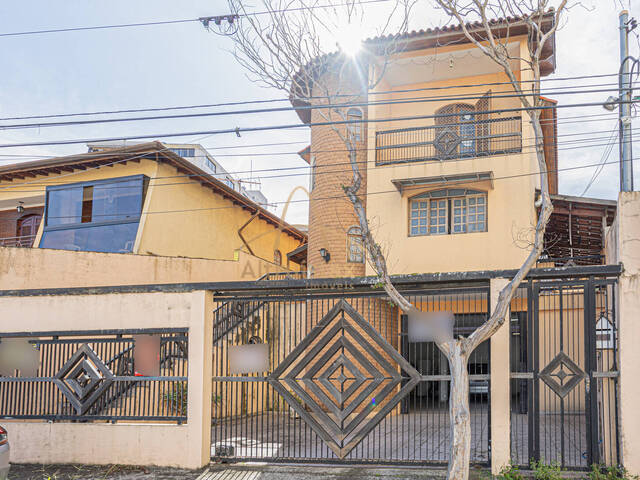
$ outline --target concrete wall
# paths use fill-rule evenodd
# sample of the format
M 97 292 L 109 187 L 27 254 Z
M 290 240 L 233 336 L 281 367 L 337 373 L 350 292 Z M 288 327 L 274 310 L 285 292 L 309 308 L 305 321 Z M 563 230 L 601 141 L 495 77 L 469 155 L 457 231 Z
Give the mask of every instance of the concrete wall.
M 16 297 L 1 297 L 0 304 L 3 321 L 2 332 L 57 330 L 76 330 L 184 327 L 189 328 L 188 411 L 187 425 L 139 423 L 64 423 L 41 421 L 2 420 L 10 435 L 12 463 L 68 463 L 157 465 L 197 468 L 209 462 L 210 454 L 211 377 L 212 294 L 200 291 L 189 293 L 159 293 L 32 297 L 28 299 Z
M 249 281 L 255 280 L 266 273 L 287 271 L 282 267 L 239 251 L 235 260 L 216 260 L 197 258 L 165 257 L 144 255 L 85 252 L 77 252 L 58 250 L 0 247 L 0 290 L 123 285 L 228 281 L 242 280 Z
M 632 474 L 640 475 L 640 412 L 637 407 L 640 396 L 640 382 L 638 382 L 638 369 L 640 365 L 640 350 L 637 345 L 640 334 L 640 324 L 639 320 L 640 301 L 640 192 L 621 192 L 618 201 L 616 221 L 608 232 L 606 249 L 608 261 L 619 261 L 623 266 L 623 272 L 619 279 L 618 296 L 618 306 L 620 374 L 619 387 L 620 392 L 619 413 L 619 423 L 621 432 L 622 462 Z

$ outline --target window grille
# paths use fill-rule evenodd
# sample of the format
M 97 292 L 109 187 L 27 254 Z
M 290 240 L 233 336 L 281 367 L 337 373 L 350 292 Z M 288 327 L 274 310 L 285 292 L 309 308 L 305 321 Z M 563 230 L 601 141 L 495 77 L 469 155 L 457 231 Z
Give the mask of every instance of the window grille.
M 449 188 L 426 192 L 410 199 L 409 204 L 409 236 L 438 235 L 486 231 L 487 222 L 486 217 L 487 207 L 486 192 L 462 188 Z
M 353 226 L 347 231 L 348 262 L 357 263 L 364 263 L 364 244 L 363 240 L 362 231 L 359 226 Z

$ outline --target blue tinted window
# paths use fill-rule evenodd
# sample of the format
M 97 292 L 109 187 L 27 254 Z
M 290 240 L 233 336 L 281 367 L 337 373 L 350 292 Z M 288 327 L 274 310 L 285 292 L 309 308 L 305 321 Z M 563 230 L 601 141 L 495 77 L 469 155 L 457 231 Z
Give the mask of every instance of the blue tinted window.
M 57 225 L 81 223 L 83 196 L 83 187 L 73 187 L 57 190 L 52 190 L 47 193 L 47 218 L 46 225 Z
M 99 222 L 119 220 L 124 220 L 136 218 L 140 215 L 142 208 L 142 182 L 140 178 L 135 180 L 123 181 L 119 182 L 98 184 L 93 186 L 93 195 L 91 215 L 92 215 L 92 222 Z
M 132 253 L 138 227 L 138 222 L 129 223 L 109 225 L 81 227 L 57 230 L 45 231 L 40 244 L 40 248 L 46 248 L 68 250 L 101 252 L 124 253 Z
M 42 248 L 124 253 L 132 251 L 136 236 L 143 202 L 145 177 L 139 176 L 107 181 L 90 182 L 62 187 L 51 187 L 47 192 L 46 216 L 47 220 L 40 246 Z

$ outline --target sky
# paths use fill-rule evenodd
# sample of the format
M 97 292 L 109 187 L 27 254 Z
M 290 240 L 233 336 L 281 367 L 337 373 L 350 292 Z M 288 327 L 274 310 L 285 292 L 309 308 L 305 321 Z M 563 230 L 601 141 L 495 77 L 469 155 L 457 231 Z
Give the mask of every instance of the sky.
M 230 52 L 232 44 L 228 38 L 207 32 L 198 21 L 179 24 L 8 37 L 0 37 L 0 118 L 21 116 L 219 103 L 261 99 L 283 99 L 282 92 L 262 87 L 252 82 Z M 229 13 L 225 1 L 169 0 L 52 1 L 4 0 L 0 3 L 0 33 L 83 26 L 185 19 Z M 309 128 L 301 127 L 297 129 L 209 136 L 161 137 L 166 141 L 199 143 L 206 147 L 227 170 L 242 178 L 259 178 L 263 192 L 271 202 L 277 202 L 279 214 L 289 194 L 297 185 L 308 186 L 306 163 L 296 155 L 309 141 Z M 619 67 L 618 12 L 624 7 L 640 19 L 640 0 L 588 0 L 570 10 L 556 40 L 557 70 L 548 79 L 614 73 Z M 0 130 L 0 144 L 211 130 L 300 123 L 296 113 L 289 111 L 270 114 L 195 118 L 61 127 Z M 605 111 L 599 106 L 559 109 L 560 169 L 594 165 L 601 161 L 612 131 L 616 126 L 617 115 L 601 116 Z M 36 155 L 61 155 L 85 152 L 86 145 L 0 148 L 0 166 Z M 615 199 L 618 191 L 618 165 L 611 164 L 604 167 L 586 194 L 592 197 Z M 560 194 L 581 195 L 596 169 L 591 167 L 560 172 Z M 422 0 L 411 19 L 410 29 L 426 28 L 444 24 L 445 18 L 431 8 L 427 0 Z M 306 194 L 299 190 L 294 195 L 285 220 L 291 223 L 307 224 Z M 604 101 L 613 91 L 587 94 L 555 95 L 560 104 Z M 612 89 L 613 76 L 600 79 L 575 80 L 572 85 L 602 85 L 592 89 Z M 386 14 L 383 6 L 367 6 L 368 14 L 383 19 Z M 631 34 L 631 55 L 640 55 L 638 37 Z M 291 141 L 288 145 L 253 147 L 249 145 Z M 618 160 L 618 148 L 615 144 L 606 162 Z M 291 167 L 287 176 L 265 169 Z M 640 165 L 636 165 L 635 185 L 640 185 Z M 594 140 L 588 148 L 584 148 L 586 137 Z M 640 142 L 634 142 L 635 151 L 640 153 Z M 14 122 L 5 119 L 0 125 Z

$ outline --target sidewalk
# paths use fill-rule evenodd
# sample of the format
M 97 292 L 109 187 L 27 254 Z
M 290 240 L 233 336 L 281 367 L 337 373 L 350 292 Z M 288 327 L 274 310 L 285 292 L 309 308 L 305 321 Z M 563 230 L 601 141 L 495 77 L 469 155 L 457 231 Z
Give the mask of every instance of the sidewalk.
M 378 466 L 300 465 L 277 465 L 238 464 L 234 465 L 211 465 L 197 480 L 369 480 L 373 479 L 386 480 L 413 480 L 442 479 L 446 477 L 446 470 L 422 467 Z M 487 478 L 488 474 L 480 475 L 481 472 L 472 470 L 471 479 Z

